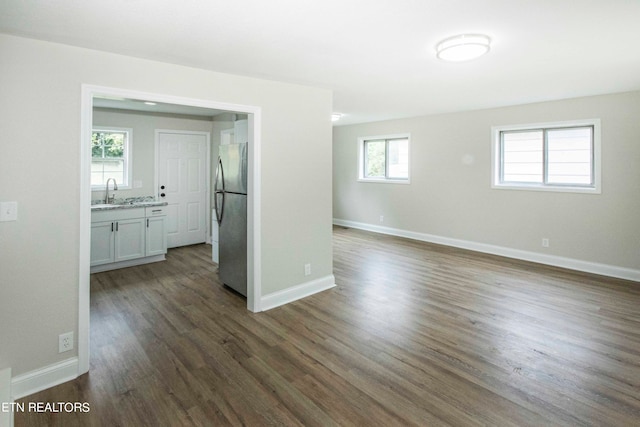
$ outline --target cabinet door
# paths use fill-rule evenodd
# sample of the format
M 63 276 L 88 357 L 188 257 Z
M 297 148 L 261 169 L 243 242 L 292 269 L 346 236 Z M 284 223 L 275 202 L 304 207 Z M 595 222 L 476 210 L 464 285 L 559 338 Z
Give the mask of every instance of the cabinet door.
M 238 144 L 239 143 L 248 143 L 248 122 L 247 118 L 242 120 L 238 120 L 234 122 L 234 143 Z
M 91 246 L 90 265 L 92 266 L 105 264 L 114 262 L 114 222 L 110 221 L 106 221 L 104 222 L 100 222 L 92 223 L 91 230 Z
M 167 232 L 165 224 L 165 216 L 160 216 L 158 217 L 150 217 L 146 219 L 147 223 L 146 238 L 146 255 L 149 256 L 164 254 L 167 252 Z
M 144 257 L 145 255 L 145 218 L 137 218 L 135 219 L 120 220 L 116 222 L 115 245 L 115 262 Z

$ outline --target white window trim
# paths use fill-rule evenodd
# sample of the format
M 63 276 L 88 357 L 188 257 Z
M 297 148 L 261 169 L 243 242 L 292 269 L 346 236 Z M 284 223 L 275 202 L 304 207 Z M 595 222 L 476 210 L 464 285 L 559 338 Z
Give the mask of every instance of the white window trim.
M 358 137 L 357 149 L 358 153 L 358 175 L 357 182 L 375 183 L 398 184 L 410 184 L 411 172 L 411 137 L 410 133 L 401 133 L 399 134 L 380 135 L 374 136 Z M 364 175 L 364 164 L 365 160 L 364 155 L 364 142 L 371 140 L 404 139 L 405 137 L 408 141 L 408 156 L 409 160 L 408 167 L 408 179 L 380 178 L 366 178 Z
M 493 126 L 491 139 L 492 161 L 491 189 L 557 192 L 585 193 L 590 194 L 601 194 L 601 132 L 600 119 L 586 119 L 579 120 L 511 125 Z M 500 133 L 504 131 L 514 131 L 547 128 L 545 129 L 554 128 L 579 127 L 582 126 L 593 126 L 593 177 L 594 181 L 592 186 L 581 186 L 521 183 L 523 184 L 509 183 L 500 183 Z
M 133 189 L 132 176 L 132 167 L 133 161 L 132 150 L 133 128 L 128 128 L 112 126 L 92 126 L 92 133 L 95 131 L 104 131 L 127 132 L 128 136 L 125 143 L 125 166 L 124 170 L 126 183 L 117 183 L 119 189 Z M 91 185 L 91 191 L 105 191 L 105 185 L 96 185 L 98 186 Z

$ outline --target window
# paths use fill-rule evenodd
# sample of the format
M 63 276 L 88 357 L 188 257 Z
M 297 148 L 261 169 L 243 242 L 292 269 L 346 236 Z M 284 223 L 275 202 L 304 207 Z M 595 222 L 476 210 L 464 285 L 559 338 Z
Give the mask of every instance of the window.
M 551 191 L 588 192 L 599 193 L 600 120 L 581 121 L 518 126 L 493 127 L 493 188 L 521 189 Z
M 93 129 L 92 136 L 91 186 L 95 189 L 103 188 L 109 178 L 114 178 L 119 187 L 130 187 L 129 179 L 131 162 L 130 161 L 131 129 L 117 128 L 96 128 Z
M 359 172 L 358 176 L 360 181 L 377 182 L 409 183 L 409 134 L 396 135 L 359 138 L 358 142 L 359 152 Z

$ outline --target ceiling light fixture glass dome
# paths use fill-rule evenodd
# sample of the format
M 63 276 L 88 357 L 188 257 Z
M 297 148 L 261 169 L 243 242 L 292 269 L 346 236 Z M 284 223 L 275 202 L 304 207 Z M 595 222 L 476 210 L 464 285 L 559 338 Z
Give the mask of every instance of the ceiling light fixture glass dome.
M 480 34 L 461 34 L 445 39 L 438 43 L 436 47 L 437 57 L 442 60 L 455 62 L 471 60 L 481 56 L 489 52 L 491 40 L 488 36 Z

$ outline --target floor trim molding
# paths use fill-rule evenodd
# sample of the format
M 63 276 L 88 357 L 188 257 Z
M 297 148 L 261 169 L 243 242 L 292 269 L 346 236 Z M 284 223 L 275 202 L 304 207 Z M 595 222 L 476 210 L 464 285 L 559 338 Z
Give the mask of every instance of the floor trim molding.
M 273 308 L 295 301 L 331 288 L 335 287 L 335 278 L 332 274 L 312 281 L 303 283 L 299 285 L 266 295 L 261 298 L 261 308 L 263 312 Z
M 11 398 L 18 399 L 55 386 L 74 379 L 78 377 L 78 370 L 79 366 L 77 356 L 64 361 L 13 377 L 11 384 Z
M 640 270 L 621 267 L 605 264 L 597 263 L 521 250 L 464 240 L 451 238 L 370 224 L 333 218 L 334 225 L 352 228 L 401 237 L 459 248 L 533 262 L 590 273 L 640 282 Z
M 0 404 L 9 404 L 13 403 L 13 399 L 11 397 L 11 368 L 0 369 Z M 5 407 L 0 408 L 0 427 L 9 427 L 13 426 L 13 411 L 5 411 Z
M 111 270 L 141 265 L 158 262 L 167 260 L 164 253 L 159 255 L 147 256 L 145 257 L 111 263 L 103 264 L 90 267 L 90 272 L 91 274 L 99 272 L 109 271 Z

